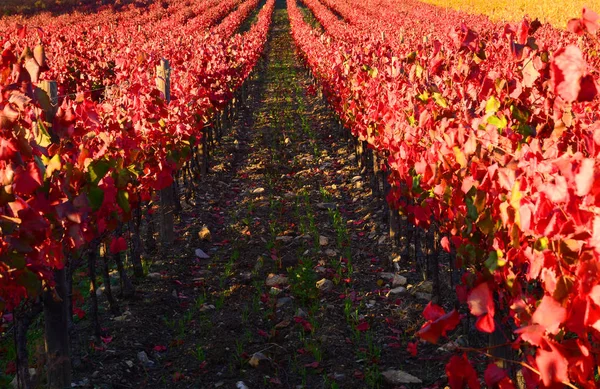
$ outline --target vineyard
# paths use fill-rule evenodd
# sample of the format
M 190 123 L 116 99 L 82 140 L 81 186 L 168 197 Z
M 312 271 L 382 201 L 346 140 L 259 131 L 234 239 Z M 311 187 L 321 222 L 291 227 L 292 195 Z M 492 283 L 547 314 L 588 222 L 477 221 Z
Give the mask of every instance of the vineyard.
M 600 16 L 590 8 L 546 7 L 542 1 L 531 15 L 506 22 L 441 6 L 461 7 L 460 3 L 407 0 L 138 0 L 36 3 L 31 9 L 8 5 L 0 24 L 2 47 L 0 73 L 0 387 L 15 388 L 454 388 L 600 388 Z M 480 2 L 475 10 L 499 19 L 492 4 Z

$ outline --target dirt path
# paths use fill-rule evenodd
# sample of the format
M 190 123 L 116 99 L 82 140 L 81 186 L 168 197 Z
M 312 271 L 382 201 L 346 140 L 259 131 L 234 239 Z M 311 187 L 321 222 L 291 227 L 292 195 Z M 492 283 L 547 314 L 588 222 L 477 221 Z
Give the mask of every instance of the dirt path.
M 406 345 L 418 324 L 419 313 L 426 301 L 418 300 L 400 290 L 390 294 L 389 289 L 399 287 L 381 275 L 381 262 L 390 255 L 381 203 L 372 199 L 367 183 L 359 174 L 348 140 L 338 129 L 323 101 L 314 94 L 309 75 L 296 56 L 284 0 L 278 1 L 266 57 L 257 77 L 249 84 L 250 96 L 231 130 L 218 145 L 211 176 L 201 184 L 193 205 L 185 204 L 174 251 L 151 264 L 149 277 L 140 284 L 135 299 L 121 301 L 122 316 L 110 319 L 106 310 L 103 319 L 111 338 L 102 351 L 93 349 L 82 339 L 76 376 L 101 388 L 244 388 L 240 382 L 250 388 L 320 388 L 379 387 L 383 383 L 380 373 L 389 368 L 400 368 L 431 381 L 438 377 L 424 377 L 430 368 L 406 353 Z M 198 235 L 204 224 L 211 233 L 211 241 L 201 240 Z M 207 260 L 195 257 L 196 248 L 210 255 Z M 414 281 L 414 273 L 406 273 L 409 282 Z

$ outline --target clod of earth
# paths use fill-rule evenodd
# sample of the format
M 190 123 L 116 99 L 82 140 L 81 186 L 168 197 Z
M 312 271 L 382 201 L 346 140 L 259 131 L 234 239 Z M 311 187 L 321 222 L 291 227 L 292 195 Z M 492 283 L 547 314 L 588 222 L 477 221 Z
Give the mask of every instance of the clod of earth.
M 392 385 L 407 384 L 418 384 L 422 383 L 422 380 L 404 371 L 400 370 L 389 370 L 382 373 L 382 377 L 383 376 L 386 382 Z

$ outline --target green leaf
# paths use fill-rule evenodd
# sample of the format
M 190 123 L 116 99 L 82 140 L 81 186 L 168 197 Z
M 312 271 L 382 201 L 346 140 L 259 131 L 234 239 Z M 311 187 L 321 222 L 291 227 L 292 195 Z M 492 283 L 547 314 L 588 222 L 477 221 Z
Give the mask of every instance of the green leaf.
M 496 270 L 498 266 L 497 265 L 497 254 L 494 250 L 493 252 L 491 252 L 488 258 L 485 262 L 485 264 L 486 268 L 492 272 Z
M 13 251 L 2 257 L 0 261 L 5 263 L 11 268 L 20 270 L 25 268 L 27 263 L 24 254 L 16 251 Z
M 497 268 L 502 267 L 506 265 L 506 261 L 502 257 L 502 252 L 496 251 L 491 251 L 488 258 L 485 262 L 486 267 L 492 272 L 496 270 Z
M 125 188 L 129 182 L 130 180 L 130 173 L 128 169 L 119 169 L 117 172 L 117 177 L 116 182 L 115 184 L 117 188 Z
M 513 118 L 517 120 L 521 123 L 525 123 L 529 120 L 530 114 L 528 111 L 523 111 L 511 104 L 510 109 Z
M 475 222 L 478 218 L 478 214 L 477 209 L 474 204 L 474 199 L 470 197 L 466 197 L 467 213 L 467 218 Z
M 49 133 L 47 129 L 41 120 L 37 121 L 37 132 L 35 136 L 35 140 L 38 145 L 42 147 L 46 147 L 50 145 L 52 143 L 50 134 Z
M 98 210 L 101 206 L 103 202 L 104 196 L 104 191 L 98 187 L 96 186 L 91 186 L 87 194 L 89 202 L 91 207 L 94 211 Z
M 19 218 L 11 217 L 4 215 L 0 215 L 0 230 L 4 236 L 10 235 L 16 231 L 18 227 L 21 223 L 21 219 Z
M 90 176 L 90 179 L 93 184 L 97 184 L 108 172 L 110 168 L 109 162 L 105 160 L 98 160 L 100 161 L 95 161 L 91 163 L 88 167 L 88 171 Z
M 535 136 L 536 134 L 536 132 L 534 128 L 528 125 L 520 125 L 516 128 L 516 132 L 521 134 L 525 136 L 526 137 L 531 136 Z
M 506 128 L 508 124 L 507 120 L 503 115 L 501 118 L 497 116 L 493 115 L 493 116 L 488 117 L 487 122 L 492 125 L 496 126 L 499 129 L 504 129 Z
M 477 224 L 477 226 L 480 230 L 482 232 L 486 235 L 491 235 L 494 231 L 494 227 L 495 225 L 493 220 L 489 214 L 489 210 L 485 212 L 485 217 L 480 217 L 476 224 Z
M 127 169 L 131 174 L 137 178 L 140 174 L 136 169 L 136 165 L 133 164 L 129 166 L 128 165 Z
M 34 161 L 42 174 L 43 177 L 47 176 L 46 175 L 46 166 L 42 160 L 43 159 L 38 156 L 34 156 Z
M 18 283 L 22 285 L 26 288 L 29 297 L 33 297 L 38 295 L 41 289 L 41 282 L 36 275 L 27 269 L 25 269 L 18 275 Z
M 493 114 L 497 112 L 500 108 L 500 101 L 493 96 L 491 96 L 487 101 L 485 110 L 486 114 Z
M 543 251 L 547 249 L 548 249 L 549 244 L 549 240 L 547 237 L 543 237 L 541 238 L 540 238 L 535 242 L 534 247 L 536 251 Z
M 119 190 L 117 196 L 117 202 L 121 208 L 124 212 L 129 213 L 131 209 L 129 202 L 129 195 L 127 191 Z
M 420 194 L 422 191 L 422 189 L 420 185 L 421 177 L 420 173 L 415 176 L 413 176 L 412 189 L 416 194 Z

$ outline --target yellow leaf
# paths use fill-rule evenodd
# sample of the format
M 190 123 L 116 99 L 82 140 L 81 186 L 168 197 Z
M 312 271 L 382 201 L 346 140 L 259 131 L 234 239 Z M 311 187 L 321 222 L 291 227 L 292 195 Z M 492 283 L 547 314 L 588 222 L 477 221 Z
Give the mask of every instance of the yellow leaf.
M 456 146 L 454 146 L 453 149 L 456 161 L 456 162 L 460 164 L 461 168 L 465 168 L 467 165 L 467 161 L 465 157 L 463 152 Z
M 520 190 L 520 181 L 516 180 L 511 192 L 510 205 L 517 211 L 520 207 L 520 201 L 522 198 L 522 194 Z

